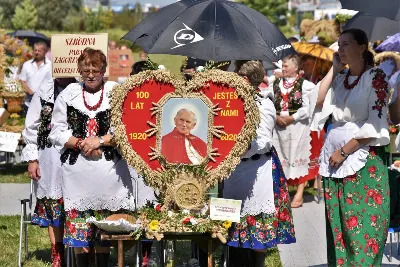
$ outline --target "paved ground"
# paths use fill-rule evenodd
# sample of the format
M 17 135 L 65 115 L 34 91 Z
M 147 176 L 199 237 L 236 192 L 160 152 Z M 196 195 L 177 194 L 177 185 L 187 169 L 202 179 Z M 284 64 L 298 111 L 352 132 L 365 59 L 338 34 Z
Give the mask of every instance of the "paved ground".
M 325 223 L 324 204 L 322 200 L 318 205 L 312 196 L 306 196 L 305 201 L 306 201 L 301 208 L 293 209 L 294 222 L 296 234 L 297 243 L 288 245 L 283 245 L 279 246 L 280 253 L 282 262 L 285 267 L 323 267 L 327 266 L 326 245 Z M 394 239 L 393 250 L 393 256 L 391 264 L 388 260 L 389 250 L 389 242 L 386 246 L 382 266 L 398 266 L 400 263 L 400 257 L 396 252 L 395 240 Z
M 301 208 L 297 209 L 293 209 L 294 222 L 297 240 L 297 243 L 288 245 L 279 246 L 280 253 L 282 261 L 285 267 L 327 267 L 326 250 L 325 222 L 324 207 L 323 201 L 318 205 L 312 196 L 306 196 L 305 202 Z M 20 215 L 20 199 L 29 198 L 30 184 L 0 184 L 0 215 Z M 393 250 L 393 258 L 390 264 L 388 260 L 389 250 L 389 242 L 386 246 L 382 266 L 398 266 L 400 263 L 400 257 L 396 252 L 396 239 L 394 239 Z

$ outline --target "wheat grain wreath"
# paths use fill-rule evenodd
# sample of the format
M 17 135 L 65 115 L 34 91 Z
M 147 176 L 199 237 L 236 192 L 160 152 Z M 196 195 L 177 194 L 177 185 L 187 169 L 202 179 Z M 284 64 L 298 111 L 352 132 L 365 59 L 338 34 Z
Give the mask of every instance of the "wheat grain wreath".
M 165 70 L 147 70 L 131 77 L 121 85 L 114 88 L 112 98 L 112 122 L 115 132 L 115 140 L 125 160 L 139 172 L 143 174 L 147 184 L 160 192 L 164 210 L 175 204 L 182 209 L 194 210 L 203 208 L 207 203 L 207 191 L 220 180 L 227 178 L 239 162 L 254 137 L 260 118 L 255 98 L 256 91 L 241 77 L 236 74 L 217 70 L 210 70 L 195 74 L 192 80 L 186 84 Z

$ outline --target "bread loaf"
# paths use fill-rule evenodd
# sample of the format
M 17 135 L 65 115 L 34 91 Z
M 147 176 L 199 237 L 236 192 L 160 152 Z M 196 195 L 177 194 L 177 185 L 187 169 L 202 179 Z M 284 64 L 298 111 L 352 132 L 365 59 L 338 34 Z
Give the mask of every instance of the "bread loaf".
M 135 223 L 135 221 L 133 217 L 133 216 L 126 214 L 114 214 L 110 216 L 109 216 L 104 220 L 109 221 L 117 221 L 121 219 L 123 219 L 131 223 Z

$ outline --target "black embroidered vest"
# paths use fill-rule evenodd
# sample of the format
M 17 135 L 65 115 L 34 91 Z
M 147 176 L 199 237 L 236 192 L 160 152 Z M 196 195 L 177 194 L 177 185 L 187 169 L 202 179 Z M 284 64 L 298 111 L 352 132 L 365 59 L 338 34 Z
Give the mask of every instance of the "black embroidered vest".
M 67 106 L 67 122 L 70 130 L 72 128 L 72 135 L 77 138 L 86 139 L 88 130 L 88 123 L 90 119 L 88 115 L 85 114 L 79 110 L 71 106 Z M 107 134 L 110 127 L 111 113 L 109 109 L 97 113 L 94 119 L 95 119 L 98 125 L 98 129 L 97 136 L 103 136 Z M 72 165 L 76 163 L 77 159 L 81 152 L 76 150 L 68 148 L 61 156 L 61 162 L 64 163 L 69 159 L 69 164 Z M 109 161 L 113 160 L 116 157 L 120 158 L 120 156 L 116 149 L 112 147 L 104 147 L 102 148 L 105 159 Z
M 299 78 L 294 85 L 288 96 L 288 107 L 289 115 L 293 115 L 296 111 L 302 107 L 302 87 L 304 80 L 303 78 Z M 282 109 L 281 104 L 282 99 L 283 99 L 281 90 L 279 85 L 281 80 L 280 78 L 274 81 L 273 87 L 275 100 L 274 102 L 277 114 L 279 115 Z
M 42 108 L 40 114 L 40 122 L 38 130 L 37 139 L 38 148 L 41 149 L 50 148 L 52 145 L 48 137 L 51 131 L 51 122 L 54 103 L 48 102 L 40 98 Z

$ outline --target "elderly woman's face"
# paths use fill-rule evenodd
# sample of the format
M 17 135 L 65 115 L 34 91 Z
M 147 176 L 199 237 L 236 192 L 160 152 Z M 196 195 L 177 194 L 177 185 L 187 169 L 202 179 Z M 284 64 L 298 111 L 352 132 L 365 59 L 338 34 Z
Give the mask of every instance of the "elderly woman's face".
M 101 68 L 92 65 L 88 66 L 86 65 L 80 67 L 81 74 L 85 85 L 86 86 L 90 88 L 96 88 L 100 86 L 101 86 L 105 72 L 105 70 Z
M 282 68 L 282 75 L 285 77 L 295 77 L 298 73 L 298 65 L 297 67 L 293 60 L 287 59 L 283 61 Z

